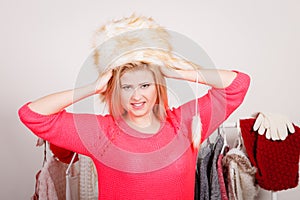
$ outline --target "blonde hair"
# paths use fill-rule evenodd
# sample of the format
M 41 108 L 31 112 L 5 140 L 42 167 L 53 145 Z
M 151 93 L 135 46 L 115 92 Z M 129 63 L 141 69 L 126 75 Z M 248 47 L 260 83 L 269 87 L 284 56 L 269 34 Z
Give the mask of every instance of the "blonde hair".
M 120 92 L 121 94 L 120 78 L 127 72 L 135 70 L 146 70 L 150 71 L 153 75 L 154 80 L 157 93 L 157 97 L 155 105 L 153 111 L 156 116 L 159 120 L 164 120 L 166 116 L 166 110 L 168 107 L 168 99 L 167 94 L 166 81 L 163 75 L 159 69 L 157 65 L 141 61 L 137 61 L 135 62 L 131 62 L 120 66 L 113 69 L 112 73 L 112 77 L 108 82 L 106 91 L 101 94 L 101 100 L 108 102 L 109 113 L 115 118 L 121 117 L 125 112 L 125 111 L 121 104 L 121 97 Z

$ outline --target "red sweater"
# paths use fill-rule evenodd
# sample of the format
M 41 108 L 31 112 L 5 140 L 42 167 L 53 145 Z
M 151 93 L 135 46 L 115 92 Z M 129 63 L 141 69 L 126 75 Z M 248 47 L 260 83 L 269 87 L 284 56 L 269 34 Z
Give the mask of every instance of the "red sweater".
M 97 169 L 98 177 L 99 195 L 99 199 L 133 199 L 137 200 L 141 199 L 170 200 L 176 199 L 189 200 L 194 200 L 194 190 L 195 164 L 198 151 L 193 150 L 190 142 L 191 134 L 190 130 L 192 117 L 195 111 L 195 101 L 190 101 L 177 108 L 167 111 L 167 117 L 165 121 L 161 123 L 161 127 L 158 133 L 152 135 L 144 134 L 132 129 L 123 120 L 114 120 L 111 115 L 79 114 L 69 113 L 64 110 L 58 113 L 50 115 L 43 115 L 36 113 L 29 109 L 28 104 L 26 104 L 20 108 L 19 115 L 22 122 L 36 135 L 60 147 L 82 154 L 86 155 L 92 158 Z M 207 94 L 197 100 L 199 104 L 199 109 L 202 125 L 202 141 L 208 137 L 242 102 L 249 86 L 250 80 L 249 76 L 239 71 L 237 76 L 231 85 L 224 89 L 211 88 Z

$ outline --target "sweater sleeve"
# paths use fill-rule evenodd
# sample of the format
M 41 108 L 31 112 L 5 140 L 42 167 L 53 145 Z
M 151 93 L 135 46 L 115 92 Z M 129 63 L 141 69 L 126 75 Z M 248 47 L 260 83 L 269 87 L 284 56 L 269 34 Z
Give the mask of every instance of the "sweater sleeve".
M 54 114 L 49 115 L 45 115 L 37 113 L 31 110 L 28 106 L 29 102 L 20 108 L 18 112 L 20 119 L 24 125 L 30 129 L 34 134 L 43 139 L 59 147 L 63 148 L 85 155 L 89 155 L 88 147 L 93 145 L 92 142 L 99 138 L 99 134 L 101 134 L 101 130 L 99 127 L 99 116 L 92 114 L 78 114 L 70 113 L 64 110 Z
M 201 140 L 202 143 L 211 133 L 216 130 L 218 126 L 222 123 L 241 105 L 248 90 L 250 83 L 250 78 L 247 74 L 240 72 L 236 71 L 237 75 L 230 85 L 225 88 L 220 89 L 218 88 L 212 88 L 203 96 L 197 99 L 199 113 L 200 113 L 201 121 L 202 125 Z M 195 99 L 184 104 L 173 111 L 177 117 L 177 119 L 180 119 L 180 123 L 183 123 L 187 128 L 191 127 L 191 122 L 192 118 L 195 114 Z

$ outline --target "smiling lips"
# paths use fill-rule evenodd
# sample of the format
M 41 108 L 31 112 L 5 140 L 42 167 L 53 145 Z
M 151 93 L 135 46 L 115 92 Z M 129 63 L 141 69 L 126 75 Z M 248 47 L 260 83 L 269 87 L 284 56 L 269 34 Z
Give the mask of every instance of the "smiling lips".
M 146 102 L 139 102 L 137 103 L 131 103 L 132 107 L 135 109 L 142 109 L 144 106 Z

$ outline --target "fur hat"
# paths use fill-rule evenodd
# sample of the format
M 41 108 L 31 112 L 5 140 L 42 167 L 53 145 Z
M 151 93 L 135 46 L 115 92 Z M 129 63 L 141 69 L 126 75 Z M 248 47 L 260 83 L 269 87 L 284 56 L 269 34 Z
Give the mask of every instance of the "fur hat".
M 154 19 L 143 16 L 137 16 L 133 14 L 129 17 L 116 20 L 110 21 L 101 27 L 95 32 L 92 43 L 93 51 L 93 59 L 99 73 L 101 73 L 114 68 L 131 62 L 140 61 L 155 64 L 161 66 L 170 67 L 176 69 L 197 69 L 199 66 L 181 57 L 175 53 L 172 44 L 172 34 L 153 20 Z M 201 123 L 200 116 L 196 115 L 193 119 L 192 125 L 193 135 L 192 141 L 195 148 L 198 148 L 200 144 L 200 134 L 202 126 Z
M 164 66 L 171 67 L 177 69 L 194 69 L 198 67 L 197 65 L 187 60 L 176 55 L 173 51 L 171 40 L 172 39 L 168 31 L 157 23 L 151 18 L 143 16 L 137 16 L 134 14 L 129 17 L 110 21 L 95 31 L 92 42 L 94 63 L 97 67 L 98 71 L 102 72 L 115 67 L 134 61 L 142 61 Z

